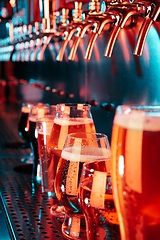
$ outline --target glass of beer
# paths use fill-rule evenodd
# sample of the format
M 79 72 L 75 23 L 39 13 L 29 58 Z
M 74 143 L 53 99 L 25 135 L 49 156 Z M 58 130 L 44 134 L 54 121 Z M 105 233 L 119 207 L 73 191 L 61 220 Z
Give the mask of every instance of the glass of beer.
M 51 132 L 48 146 L 51 152 L 54 163 L 54 167 L 53 171 L 54 176 L 56 174 L 57 166 L 66 139 L 68 134 L 76 132 L 96 132 L 91 112 L 91 107 L 89 104 L 73 103 L 66 103 L 64 104 L 57 104 L 57 112 Z M 57 209 L 57 204 L 56 204 L 52 206 L 51 211 L 53 215 L 58 216 L 63 212 L 63 217 L 64 215 L 64 207 L 58 207 Z
M 24 142 L 26 147 L 30 147 L 29 136 L 29 114 L 31 110 L 32 104 L 28 103 L 23 103 L 21 109 L 21 113 L 19 118 L 18 127 L 18 131 L 20 136 Z
M 82 210 L 79 204 L 78 195 L 78 191 L 79 183 L 83 165 L 83 163 L 95 160 L 97 161 L 101 159 L 106 159 L 110 158 L 109 146 L 107 136 L 103 134 L 93 133 L 87 133 L 79 132 L 77 133 L 72 133 L 68 135 L 63 149 L 61 155 L 58 165 L 57 170 L 55 181 L 55 187 L 56 195 L 58 199 L 64 206 L 66 210 L 65 218 L 62 227 L 62 232 L 65 237 L 69 239 L 86 239 L 86 229 L 85 218 L 83 214 Z
M 24 144 L 20 147 L 26 148 L 30 148 L 29 133 L 29 116 L 31 109 L 31 108 L 33 105 L 29 103 L 22 103 L 21 111 L 18 123 L 18 131 L 19 135 L 22 139 L 24 142 Z M 21 161 L 27 163 L 32 164 L 33 162 L 33 154 L 32 152 L 26 157 L 21 159 Z
M 108 156 L 102 160 L 95 161 L 91 162 L 85 162 L 83 165 L 81 177 L 79 185 L 79 197 L 80 205 L 85 216 L 86 222 L 86 227 L 87 239 L 90 240 L 96 239 L 102 240 L 106 240 L 110 239 L 111 240 L 115 239 L 116 240 L 120 240 L 119 223 L 118 218 L 113 199 L 112 190 L 111 175 L 111 171 L 110 154 L 108 151 Z
M 127 106 L 123 105 L 117 107 L 114 119 L 111 144 L 112 160 L 112 178 L 114 199 L 120 224 L 121 240 L 141 240 L 160 239 L 160 192 L 159 188 L 160 184 L 160 175 L 159 171 L 160 161 L 160 151 L 159 147 L 160 141 L 160 106 Z
M 38 179 L 36 180 L 41 180 L 40 171 L 39 156 L 38 149 L 38 145 L 37 134 L 35 134 L 36 126 L 36 120 L 39 118 L 45 117 L 44 116 L 49 114 L 50 110 L 50 106 L 51 105 L 47 104 L 38 103 L 37 105 L 33 105 L 31 108 L 31 110 L 29 116 L 29 139 L 31 148 L 33 155 L 33 172 L 32 177 Z
M 54 111 L 52 111 L 51 115 L 46 115 L 46 116 L 42 118 L 38 118 L 36 124 L 36 129 L 38 137 L 38 142 L 39 158 L 40 164 L 41 176 L 42 192 L 46 192 L 48 195 L 49 196 L 55 196 L 54 184 L 55 174 L 53 170 L 54 168 L 54 160 L 50 151 L 49 152 L 48 143 L 49 139 L 55 116 L 56 116 L 56 104 L 54 107 Z

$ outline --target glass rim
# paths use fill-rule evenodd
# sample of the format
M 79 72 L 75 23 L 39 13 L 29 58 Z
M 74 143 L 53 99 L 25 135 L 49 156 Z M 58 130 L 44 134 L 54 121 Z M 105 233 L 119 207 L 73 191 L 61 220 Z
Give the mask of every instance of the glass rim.
M 38 118 L 37 117 L 36 122 L 42 123 L 40 122 L 45 122 L 53 120 L 54 123 L 55 116 L 50 115 L 46 115 L 43 117 Z M 47 119 L 45 121 L 41 121 L 44 119 Z
M 61 107 L 65 106 L 72 107 L 77 107 L 79 105 L 83 105 L 85 107 L 91 107 L 91 105 L 87 103 L 58 103 L 57 106 L 63 106 Z
M 51 106 L 49 103 L 41 103 L 39 104 L 40 103 L 36 104 L 34 106 L 34 103 L 31 107 L 31 109 L 36 109 L 43 108 L 47 108 Z
M 157 111 L 155 110 L 159 111 L 160 111 L 160 105 L 134 105 L 136 104 L 131 105 L 127 104 L 129 105 L 125 104 L 127 105 L 118 105 L 117 108 L 118 111 L 123 111 L 123 112 L 128 109 L 133 110 L 148 111 L 148 112 L 150 111 L 154 111 L 152 110 Z
M 73 138 L 84 139 L 91 140 L 89 139 L 94 140 L 103 139 L 107 139 L 108 142 L 108 136 L 107 135 L 102 133 L 98 133 L 84 132 L 80 132 L 78 133 L 71 133 L 67 135 L 67 138 Z M 100 136 L 95 138 L 91 137 L 87 138 L 88 137 L 79 137 L 82 135 L 87 136 L 85 135 L 96 136 Z M 77 134 L 77 138 L 76 136 Z

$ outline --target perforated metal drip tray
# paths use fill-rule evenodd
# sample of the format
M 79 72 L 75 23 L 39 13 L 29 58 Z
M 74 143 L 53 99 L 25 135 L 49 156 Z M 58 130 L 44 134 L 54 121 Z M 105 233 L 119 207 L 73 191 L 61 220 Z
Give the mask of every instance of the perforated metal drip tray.
M 27 157 L 30 152 L 27 148 L 22 150 L 6 148 L 2 147 L 2 144 L 10 139 L 10 141 L 17 141 L 17 137 L 11 122 L 10 123 L 10 128 L 8 127 L 6 122 L 0 117 L 0 145 L 1 143 L 0 152 L 0 198 L 5 220 L 6 224 L 8 227 L 8 231 L 11 239 L 25 240 L 40 239 L 54 239 L 56 240 L 65 239 L 61 232 L 62 219 L 59 219 L 53 216 L 50 211 L 51 206 L 57 201 L 53 197 L 49 197 L 41 191 L 41 186 L 37 181 L 31 182 L 31 176 L 32 166 L 28 164 L 23 163 L 20 159 Z M 3 231 L 2 221 L 0 227 Z

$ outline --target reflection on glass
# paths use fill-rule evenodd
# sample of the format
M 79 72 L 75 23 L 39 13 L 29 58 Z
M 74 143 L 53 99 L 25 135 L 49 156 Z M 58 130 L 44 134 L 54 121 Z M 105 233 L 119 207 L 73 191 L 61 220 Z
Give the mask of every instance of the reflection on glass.
M 60 202 L 65 206 L 66 212 L 65 218 L 62 227 L 62 232 L 65 237 L 73 239 L 86 239 L 86 228 L 85 219 L 81 209 L 79 205 L 78 198 L 78 187 L 83 165 L 84 162 L 103 159 L 109 156 L 109 149 L 108 141 L 107 137 L 102 134 L 90 133 L 82 133 L 73 133 L 68 135 L 59 161 L 56 175 L 55 184 L 56 195 Z
M 117 215 L 113 199 L 112 190 L 111 176 L 110 159 L 110 155 L 109 158 L 104 159 L 99 161 L 89 162 L 84 163 L 81 176 L 79 187 L 79 199 L 80 205 L 85 215 L 86 221 L 86 225 L 87 239 L 90 240 L 96 239 L 102 240 L 106 240 L 110 239 L 120 240 L 119 224 Z
M 38 151 L 38 147 L 37 134 L 35 134 L 36 126 L 36 120 L 39 118 L 43 117 L 48 114 L 49 114 L 50 110 L 50 106 L 51 105 L 47 104 L 38 103 L 38 104 L 31 107 L 31 110 L 29 116 L 29 139 L 31 148 L 33 155 L 33 172 L 32 176 L 37 178 L 37 180 L 41 178 L 40 173 L 39 156 Z
M 54 176 L 56 175 L 57 165 L 59 161 L 64 144 L 68 134 L 75 132 L 95 132 L 95 127 L 93 121 L 93 119 L 91 113 L 91 106 L 87 104 L 73 104 L 70 103 L 66 104 L 58 104 L 57 107 L 57 113 L 54 122 L 49 141 L 49 148 L 51 152 L 54 163 L 54 169 L 53 167 Z M 63 207 L 57 208 L 57 205 L 53 205 L 51 209 L 52 214 L 56 216 L 64 215 L 64 209 Z M 63 209 L 63 215 L 61 211 Z
M 42 186 L 42 192 L 48 192 L 46 193 L 50 196 L 54 196 L 55 195 L 54 184 L 54 177 L 55 179 L 53 168 L 54 170 L 54 162 L 50 150 L 49 152 L 48 144 L 51 131 L 56 113 L 56 105 L 55 108 L 55 114 L 53 115 L 49 115 L 42 118 L 37 119 L 36 128 L 38 135 L 38 144 L 39 156 L 41 173 L 42 182 L 41 180 Z

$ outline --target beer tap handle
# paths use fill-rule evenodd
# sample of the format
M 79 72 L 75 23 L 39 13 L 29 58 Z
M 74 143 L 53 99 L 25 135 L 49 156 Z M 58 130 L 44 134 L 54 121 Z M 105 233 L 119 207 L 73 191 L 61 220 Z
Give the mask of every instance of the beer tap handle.
M 81 28 L 83 27 L 78 27 L 77 30 L 76 39 L 73 44 L 70 54 L 68 59 L 73 61 L 75 57 L 76 52 L 79 45 L 80 41 L 84 36 L 87 30 L 93 26 L 93 23 L 91 22 L 86 24 L 85 23 L 85 27 L 84 25 L 82 31 Z
M 66 47 L 68 43 L 71 39 L 74 34 L 77 30 L 77 28 L 81 26 L 82 22 L 82 3 L 80 1 L 76 1 L 75 3 L 75 7 L 72 11 L 73 20 L 72 21 L 67 27 L 66 31 L 64 31 L 63 41 L 58 55 L 57 56 L 56 60 L 58 61 L 62 61 L 63 59 L 64 54 Z M 78 30 L 80 30 L 79 28 Z
M 139 11 L 137 6 L 135 7 L 136 6 L 131 7 L 126 5 L 126 6 L 125 10 L 123 5 L 122 3 L 122 8 L 118 9 L 117 13 L 117 15 L 119 11 L 119 19 L 115 24 L 111 32 L 107 46 L 105 52 L 105 56 L 107 57 L 111 57 L 113 50 L 114 45 L 120 31 L 125 25 L 127 21 L 128 21 L 130 17 L 135 16 L 141 16 L 141 11 Z
M 89 60 L 91 57 L 92 52 L 94 44 L 98 36 L 100 35 L 106 24 L 109 24 L 109 28 L 111 23 L 112 24 L 114 23 L 116 18 L 115 15 L 109 14 L 108 14 L 102 22 L 98 24 L 97 29 L 96 27 L 94 31 L 93 29 L 93 32 L 87 47 L 86 52 L 84 58 L 85 59 Z
M 146 16 L 140 29 L 138 36 L 137 41 L 134 52 L 135 55 L 140 56 L 142 55 L 144 45 L 148 32 L 150 28 L 153 23 L 154 22 L 156 21 L 160 13 L 160 3 L 159 1 L 156 5 L 156 8 L 154 12 L 152 17 L 148 16 Z
M 64 34 L 63 41 L 60 49 L 58 54 L 56 58 L 57 61 L 62 61 L 63 59 L 64 54 L 65 50 L 66 47 L 68 43 L 72 37 L 76 30 L 76 28 L 74 28 L 69 31 L 65 31 Z
M 113 50 L 113 48 L 115 44 L 115 42 L 120 31 L 121 27 L 118 25 L 116 23 L 110 35 L 107 46 L 105 52 L 105 56 L 107 57 L 111 57 Z
M 98 36 L 98 33 L 97 32 L 93 32 L 88 44 L 84 58 L 84 59 L 89 60 L 90 60 L 93 48 L 95 42 Z
M 93 33 L 94 35 L 95 29 L 96 27 L 97 29 L 98 22 L 95 18 L 96 16 L 96 18 L 102 15 L 102 12 L 100 10 L 100 4 L 99 0 L 93 0 L 89 2 L 89 10 L 88 15 L 84 23 L 82 24 L 83 26 L 79 28 L 79 31 L 77 33 L 75 42 L 74 42 L 68 59 L 73 61 L 75 57 L 76 52 L 79 45 L 80 41 L 84 36 L 86 32 L 89 28 L 94 28 Z M 83 2 L 87 2 L 86 0 Z
M 44 36 L 43 39 L 43 43 L 41 48 L 40 53 L 37 60 L 42 61 L 44 58 L 44 53 L 46 48 L 50 42 L 53 36 L 53 34 L 48 35 L 50 36 Z

